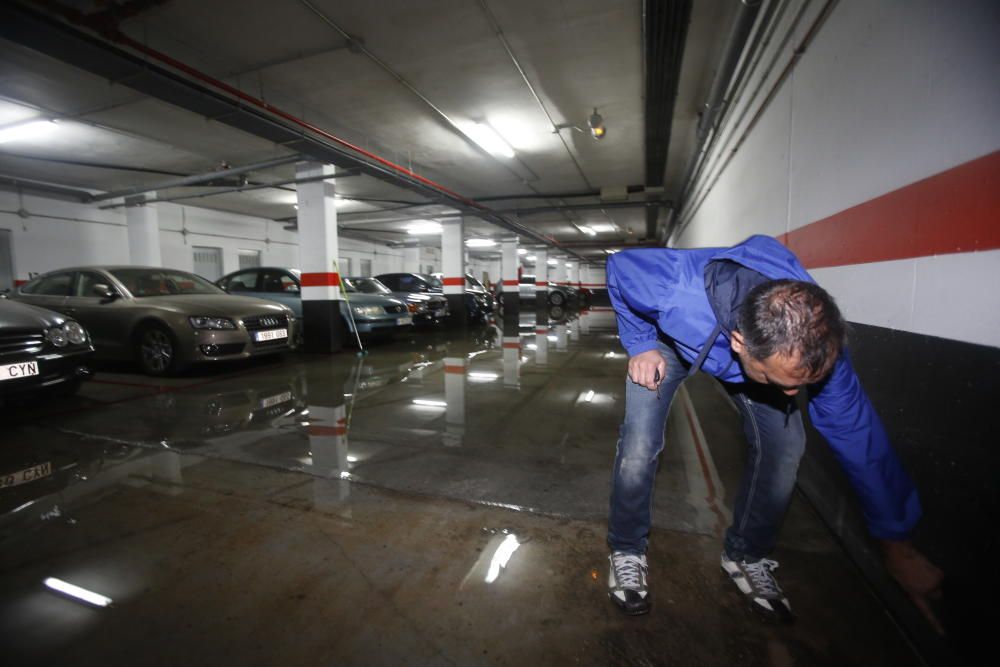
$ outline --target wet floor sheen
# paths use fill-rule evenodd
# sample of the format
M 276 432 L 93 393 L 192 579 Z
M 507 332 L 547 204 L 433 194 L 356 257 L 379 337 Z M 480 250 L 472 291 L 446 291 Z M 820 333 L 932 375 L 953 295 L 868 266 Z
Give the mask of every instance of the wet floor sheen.
M 718 555 L 744 453 L 737 416 L 708 378 L 692 378 L 675 403 L 657 489 L 655 529 L 649 554 L 654 606 L 648 617 L 623 618 L 607 599 L 605 534 L 609 476 L 623 403 L 624 358 L 609 311 L 595 310 L 541 325 L 526 313 L 517 327 L 487 326 L 464 336 L 429 333 L 373 346 L 368 355 L 304 356 L 201 370 L 193 376 L 155 381 L 126 368 L 107 368 L 75 398 L 40 406 L 2 407 L 1 474 L 36 468 L 38 479 L 0 490 L 0 632 L 6 664 L 559 665 L 879 665 L 916 663 L 905 642 L 806 504 L 796 498 L 782 534 L 779 577 L 800 618 L 792 627 L 772 627 L 751 616 L 718 568 Z M 111 598 L 107 608 L 80 601 L 45 584 L 51 577 Z

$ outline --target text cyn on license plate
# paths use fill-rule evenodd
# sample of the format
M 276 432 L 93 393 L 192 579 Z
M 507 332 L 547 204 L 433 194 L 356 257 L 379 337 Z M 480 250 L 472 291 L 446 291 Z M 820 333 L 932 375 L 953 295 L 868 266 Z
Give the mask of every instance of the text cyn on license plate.
M 284 392 L 279 394 L 263 398 L 259 401 L 259 408 L 264 409 L 283 403 L 292 399 L 292 392 Z
M 411 325 L 413 321 L 411 317 L 397 318 L 397 325 L 400 326 Z
M 288 333 L 287 329 L 274 329 L 270 330 L 254 331 L 254 340 L 258 342 L 265 341 L 284 339 L 288 338 Z
M 41 464 L 15 472 L 11 474 L 0 475 L 0 488 L 6 488 L 38 480 L 50 476 L 52 471 L 52 467 L 50 462 L 46 462 Z
M 2 365 L 0 365 L 0 381 L 18 379 L 20 378 L 39 375 L 38 362 L 34 361 Z

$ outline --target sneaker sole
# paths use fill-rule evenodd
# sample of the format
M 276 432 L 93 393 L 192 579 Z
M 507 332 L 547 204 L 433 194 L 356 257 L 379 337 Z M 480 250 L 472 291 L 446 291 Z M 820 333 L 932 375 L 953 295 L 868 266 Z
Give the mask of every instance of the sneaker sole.
M 723 564 L 720 569 L 726 578 L 732 584 L 737 586 L 737 590 L 746 607 L 753 614 L 762 620 L 774 625 L 788 625 L 795 622 L 795 615 L 789 609 L 779 602 L 775 606 L 776 610 L 769 610 L 757 604 L 749 594 L 743 592 L 735 581 L 734 573 L 730 572 Z M 743 575 L 739 570 L 736 574 Z
M 651 605 L 647 602 L 645 608 L 637 609 L 629 609 L 621 602 L 613 594 L 609 592 L 609 598 L 621 612 L 628 616 L 641 616 L 649 613 Z

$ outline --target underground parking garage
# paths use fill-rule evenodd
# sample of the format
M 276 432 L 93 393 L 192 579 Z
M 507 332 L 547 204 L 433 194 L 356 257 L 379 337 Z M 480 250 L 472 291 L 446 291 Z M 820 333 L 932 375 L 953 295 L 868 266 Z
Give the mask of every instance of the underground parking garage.
M 989 562 L 999 502 L 987 419 L 1000 392 L 1000 152 L 1000 8 L 985 0 L 946 3 L 843 0 L 402 1 L 16 1 L 0 3 L 0 640 L 4 664 L 583 665 L 945 665 L 970 663 L 990 637 L 982 611 L 997 593 Z

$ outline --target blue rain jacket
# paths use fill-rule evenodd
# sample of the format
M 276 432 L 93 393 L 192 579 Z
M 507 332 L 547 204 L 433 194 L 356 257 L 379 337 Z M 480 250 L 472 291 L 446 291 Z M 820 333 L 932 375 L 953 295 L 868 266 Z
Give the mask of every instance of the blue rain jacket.
M 731 248 L 682 249 L 657 248 L 626 250 L 610 256 L 607 265 L 607 287 L 617 318 L 620 340 L 630 356 L 655 348 L 659 336 L 672 341 L 680 357 L 693 364 L 705 353 L 700 369 L 728 383 L 750 382 L 730 347 L 727 327 L 718 320 L 709 298 L 720 299 L 720 294 L 739 300 L 744 294 L 733 294 L 733 285 L 711 284 L 706 288 L 706 270 L 711 262 L 725 259 L 757 272 L 769 279 L 790 279 L 814 282 L 792 253 L 772 237 L 754 236 Z M 869 530 L 876 538 L 894 540 L 907 538 L 921 515 L 918 494 L 889 443 L 885 429 L 860 384 L 845 350 L 826 379 L 808 387 L 809 413 L 813 424 L 829 443 L 859 497 Z M 712 341 L 707 340 L 719 326 L 723 330 Z M 719 274 L 711 271 L 710 279 Z

